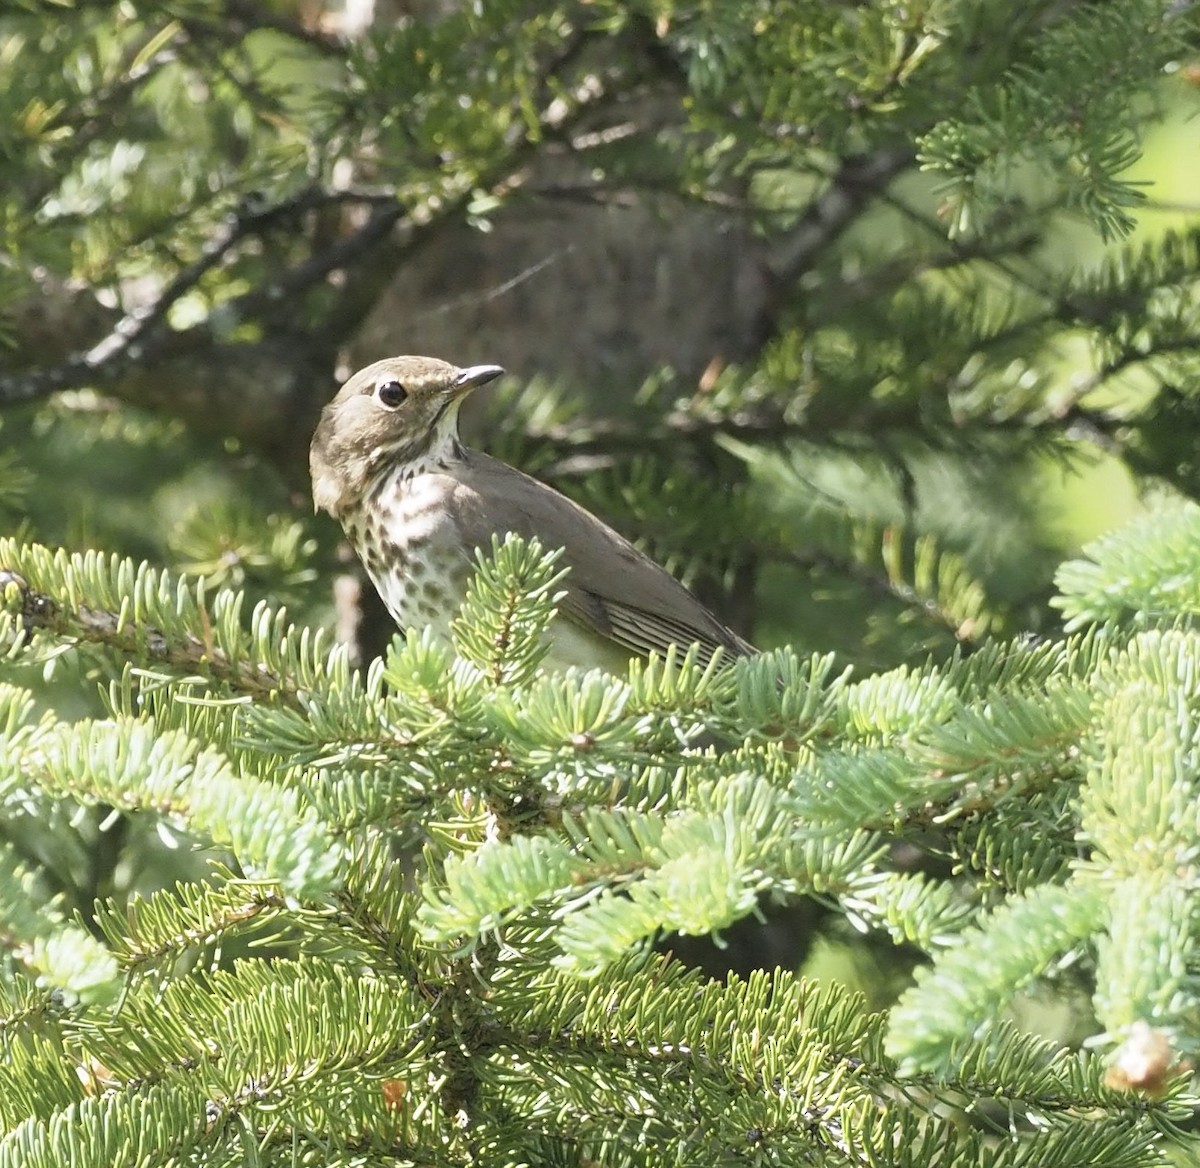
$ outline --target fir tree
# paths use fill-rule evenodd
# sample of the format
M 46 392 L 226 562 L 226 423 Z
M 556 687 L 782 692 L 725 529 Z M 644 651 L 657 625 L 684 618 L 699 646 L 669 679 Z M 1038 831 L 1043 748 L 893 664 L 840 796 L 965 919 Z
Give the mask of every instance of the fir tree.
M 1200 726 L 1195 393 L 1197 233 L 1144 230 L 1147 195 L 1131 172 L 1147 135 L 1191 104 L 1198 9 L 1191 3 L 638 3 L 430 5 L 357 28 L 331 7 L 186 0 L 166 5 L 23 5 L 0 16 L 1 190 L 0 545 L 0 1166 L 509 1164 L 1158 1165 L 1192 1154 Z M 389 284 L 437 256 L 476 257 L 466 300 L 451 290 L 412 319 L 419 334 L 453 313 L 497 314 L 495 335 L 545 337 L 543 381 L 496 351 L 518 373 L 476 425 L 490 446 L 614 518 L 770 650 L 704 668 L 688 653 L 633 664 L 627 677 L 540 669 L 559 580 L 554 551 L 509 539 L 483 558 L 449 646 L 415 632 L 332 637 L 336 534 L 306 517 L 303 446 L 370 314 L 386 314 Z M 606 367 L 603 280 L 570 331 L 545 316 L 578 278 L 569 258 L 604 222 L 628 214 L 630 252 L 669 248 L 667 232 L 737 268 L 747 302 L 695 279 L 625 306 L 632 342 Z M 807 901 L 822 906 L 821 940 L 856 958 L 893 952 L 892 975 L 862 980 L 874 1002 L 811 962 L 714 980 L 671 955 L 688 937 L 721 938 L 757 914 Z M 1146 499 L 1143 516 L 1076 549 L 1057 535 L 1029 484 L 1100 461 L 1131 476 Z M 642 389 L 605 409 L 593 396 L 636 375 Z M 541 252 L 527 265 L 515 240 L 532 221 Z M 1039 1037 L 1030 1003 L 1068 1015 Z M 551 244 L 557 214 L 577 238 Z

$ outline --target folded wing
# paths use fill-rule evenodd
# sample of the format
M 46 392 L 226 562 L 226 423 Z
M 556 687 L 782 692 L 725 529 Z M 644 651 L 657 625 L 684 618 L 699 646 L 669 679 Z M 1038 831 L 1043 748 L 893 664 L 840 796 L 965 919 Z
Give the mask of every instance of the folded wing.
M 545 547 L 561 546 L 571 571 L 564 585 L 567 593 L 559 608 L 562 616 L 611 640 L 632 654 L 664 653 L 670 644 L 685 647 L 697 641 L 707 660 L 719 647 L 729 656 L 751 655 L 753 647 L 726 627 L 667 572 L 590 513 L 551 488 L 479 452 L 468 450 L 456 478 L 452 507 L 455 519 L 470 545 L 487 548 L 493 535 L 512 531 L 528 539 L 536 536 Z

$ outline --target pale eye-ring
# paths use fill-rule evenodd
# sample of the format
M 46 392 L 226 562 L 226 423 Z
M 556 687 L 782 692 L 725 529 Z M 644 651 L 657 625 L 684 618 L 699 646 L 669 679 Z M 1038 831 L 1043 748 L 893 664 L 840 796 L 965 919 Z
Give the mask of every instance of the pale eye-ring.
M 387 378 L 377 383 L 375 393 L 378 400 L 382 405 L 390 409 L 395 409 L 402 405 L 408 396 L 408 391 L 397 379 Z

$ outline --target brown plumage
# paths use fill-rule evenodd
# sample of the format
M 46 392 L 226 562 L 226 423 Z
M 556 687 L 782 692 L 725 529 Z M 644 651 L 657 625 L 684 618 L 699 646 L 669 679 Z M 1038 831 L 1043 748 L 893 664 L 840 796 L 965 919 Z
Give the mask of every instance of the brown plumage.
M 562 551 L 570 569 L 548 659 L 552 665 L 598 665 L 622 671 L 632 656 L 698 642 L 708 658 L 717 647 L 734 656 L 754 652 L 750 645 L 727 628 L 669 574 L 594 515 L 551 488 L 493 458 L 463 446 L 458 439 L 457 412 L 467 392 L 501 374 L 499 366 L 456 367 L 430 357 L 404 356 L 377 362 L 354 374 L 325 409 L 313 439 L 310 458 L 315 506 L 338 518 L 394 618 L 402 628 L 429 624 L 446 634 L 470 577 L 476 548 L 490 549 L 492 535 L 511 531 Z

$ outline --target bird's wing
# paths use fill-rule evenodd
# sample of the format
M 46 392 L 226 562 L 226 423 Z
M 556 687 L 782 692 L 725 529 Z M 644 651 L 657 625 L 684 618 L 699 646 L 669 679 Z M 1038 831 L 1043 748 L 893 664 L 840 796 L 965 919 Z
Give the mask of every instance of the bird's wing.
M 553 489 L 477 451 L 466 451 L 462 465 L 456 469 L 452 508 L 463 537 L 473 546 L 487 548 L 493 535 L 512 531 L 528 539 L 535 536 L 547 547 L 561 546 L 570 572 L 565 582 L 566 595 L 559 607 L 563 616 L 636 654 L 663 653 L 670 644 L 685 646 L 698 641 L 708 657 L 719 647 L 732 657 L 754 653 L 753 647 L 722 624 L 674 578 L 592 514 Z

